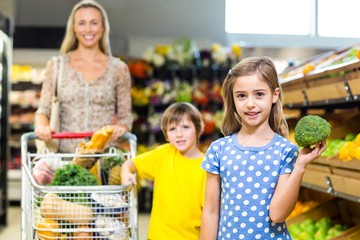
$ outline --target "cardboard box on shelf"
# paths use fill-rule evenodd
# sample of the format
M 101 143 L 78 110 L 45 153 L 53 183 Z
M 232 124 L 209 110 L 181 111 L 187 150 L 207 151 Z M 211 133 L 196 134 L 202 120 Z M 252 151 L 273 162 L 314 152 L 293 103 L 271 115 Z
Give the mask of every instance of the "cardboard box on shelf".
M 330 194 L 332 193 L 336 193 L 335 195 L 341 194 L 345 194 L 354 199 L 360 199 L 360 160 L 353 160 L 345 162 L 339 159 L 335 158 L 328 160 L 320 160 L 310 164 L 307 167 L 302 180 L 303 185 L 307 186 L 312 186 L 319 187 L 323 189 L 328 190 Z M 327 161 L 328 165 L 322 163 L 322 161 Z
M 349 95 L 346 91 L 344 82 L 338 82 L 334 83 L 328 84 L 322 86 L 318 86 L 309 88 L 305 90 L 309 101 L 312 102 L 329 100 L 330 99 L 337 99 L 344 98 L 344 99 Z
M 310 168 L 315 165 L 313 164 L 307 167 L 303 176 L 302 182 L 308 184 L 326 189 L 330 187 L 329 186 L 327 182 L 327 179 L 332 176 L 332 174 L 328 172 L 315 170 Z
M 336 237 L 331 240 L 359 240 L 360 238 L 360 225 L 358 225 L 354 227 L 349 229 L 345 232 L 339 236 Z
M 304 94 L 303 96 L 303 91 L 301 88 L 300 90 L 284 91 L 284 99 L 283 103 L 286 104 L 290 104 L 290 103 L 294 104 L 299 103 L 304 103 L 305 101 Z
M 352 92 L 353 95 L 360 95 L 360 78 L 358 78 L 348 81 L 348 83 Z

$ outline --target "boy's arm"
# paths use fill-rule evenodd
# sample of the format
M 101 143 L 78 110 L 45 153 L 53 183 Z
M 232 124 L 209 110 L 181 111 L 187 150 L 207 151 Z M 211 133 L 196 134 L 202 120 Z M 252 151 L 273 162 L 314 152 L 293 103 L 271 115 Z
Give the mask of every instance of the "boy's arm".
M 122 166 L 121 171 L 121 179 L 122 185 L 128 184 L 129 182 L 130 181 L 136 185 L 137 184 L 136 179 L 135 173 L 136 171 L 136 167 L 132 159 L 128 159 Z
M 216 174 L 207 173 L 206 179 L 205 200 L 202 216 L 200 235 L 200 240 L 213 240 L 217 239 L 217 235 L 218 231 L 220 214 L 220 175 Z

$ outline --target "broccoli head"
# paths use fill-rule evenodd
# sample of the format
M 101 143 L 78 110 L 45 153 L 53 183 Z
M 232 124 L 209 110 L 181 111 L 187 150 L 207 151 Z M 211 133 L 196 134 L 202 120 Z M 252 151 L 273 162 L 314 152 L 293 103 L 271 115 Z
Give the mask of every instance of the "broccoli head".
M 294 135 L 295 140 L 299 146 L 304 147 L 308 147 L 322 141 L 323 140 L 330 136 L 331 131 L 331 127 L 328 121 L 319 116 L 315 115 L 307 115 L 299 120 L 295 126 Z

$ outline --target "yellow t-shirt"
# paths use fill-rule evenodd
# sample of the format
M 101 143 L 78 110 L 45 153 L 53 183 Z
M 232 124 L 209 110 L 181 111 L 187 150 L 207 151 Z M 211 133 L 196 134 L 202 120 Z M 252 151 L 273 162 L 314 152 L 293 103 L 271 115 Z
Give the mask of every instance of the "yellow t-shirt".
M 134 162 L 136 166 L 139 177 L 154 180 L 153 202 L 148 232 L 148 239 L 155 240 L 187 240 L 198 239 L 199 235 L 201 220 L 201 216 L 204 199 L 206 172 L 199 167 L 204 157 L 190 159 L 182 156 L 180 152 L 170 144 L 164 144 L 151 151 L 144 153 L 134 158 Z

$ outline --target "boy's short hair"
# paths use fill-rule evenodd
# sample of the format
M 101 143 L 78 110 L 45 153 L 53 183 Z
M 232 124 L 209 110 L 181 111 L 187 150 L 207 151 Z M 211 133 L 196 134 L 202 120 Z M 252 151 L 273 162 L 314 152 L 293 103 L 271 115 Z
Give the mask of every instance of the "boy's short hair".
M 180 122 L 184 116 L 187 116 L 189 119 L 194 125 L 196 130 L 197 138 L 198 142 L 203 130 L 204 126 L 201 113 L 200 112 L 195 106 L 190 103 L 186 102 L 178 102 L 170 105 L 165 111 L 161 119 L 161 129 L 166 139 L 167 139 L 167 128 L 170 123 L 176 123 L 176 124 L 180 123 Z

